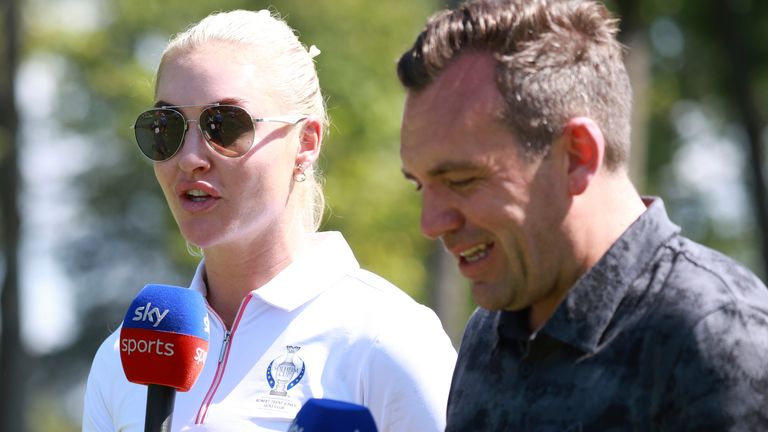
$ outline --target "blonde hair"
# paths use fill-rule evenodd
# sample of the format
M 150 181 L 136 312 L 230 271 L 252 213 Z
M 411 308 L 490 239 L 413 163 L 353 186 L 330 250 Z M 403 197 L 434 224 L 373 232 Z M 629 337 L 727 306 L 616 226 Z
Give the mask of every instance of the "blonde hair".
M 299 40 L 293 29 L 275 13 L 268 10 L 253 11 L 243 10 L 213 13 L 172 38 L 163 52 L 156 76 L 158 82 L 164 63 L 174 55 L 191 51 L 198 47 L 217 42 L 232 43 L 248 49 L 247 55 L 259 63 L 260 69 L 268 78 L 273 95 L 289 107 L 293 113 L 311 115 L 319 119 L 325 132 L 329 122 L 313 58 L 320 52 L 313 46 L 308 50 Z M 300 193 L 305 209 L 301 222 L 304 229 L 314 232 L 319 228 L 324 210 L 324 199 L 320 173 L 311 166 L 305 170 L 306 181 L 297 184 L 294 193 Z

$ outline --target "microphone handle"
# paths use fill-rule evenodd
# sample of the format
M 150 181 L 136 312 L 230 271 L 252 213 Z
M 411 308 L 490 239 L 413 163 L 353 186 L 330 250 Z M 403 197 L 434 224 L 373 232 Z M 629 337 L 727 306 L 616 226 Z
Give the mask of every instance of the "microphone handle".
M 149 384 L 147 390 L 147 394 L 145 424 L 144 432 L 171 432 L 172 415 L 174 407 L 176 392 L 176 388 L 153 384 Z

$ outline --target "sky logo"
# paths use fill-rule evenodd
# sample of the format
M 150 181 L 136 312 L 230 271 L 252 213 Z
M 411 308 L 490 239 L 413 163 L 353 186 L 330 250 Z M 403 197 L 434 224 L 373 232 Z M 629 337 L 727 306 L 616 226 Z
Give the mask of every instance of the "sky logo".
M 144 306 L 140 306 L 135 309 L 134 314 L 132 321 L 150 322 L 154 324 L 152 326 L 156 328 L 165 317 L 169 313 L 170 309 L 163 311 L 156 307 L 151 307 L 151 302 L 149 302 Z

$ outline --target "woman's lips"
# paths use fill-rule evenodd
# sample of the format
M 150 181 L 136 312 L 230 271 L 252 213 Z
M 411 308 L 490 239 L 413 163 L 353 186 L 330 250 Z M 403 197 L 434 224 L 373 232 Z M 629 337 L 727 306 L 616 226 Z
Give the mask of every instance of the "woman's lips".
M 181 206 L 185 210 L 193 213 L 197 212 L 206 211 L 212 208 L 221 198 L 215 188 L 203 183 L 198 182 L 194 184 L 181 184 L 177 189 Z

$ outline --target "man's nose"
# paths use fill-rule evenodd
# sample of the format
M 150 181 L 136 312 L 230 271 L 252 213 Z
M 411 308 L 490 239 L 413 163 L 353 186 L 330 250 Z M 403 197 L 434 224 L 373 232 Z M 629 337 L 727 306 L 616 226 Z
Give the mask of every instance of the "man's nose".
M 461 213 L 455 205 L 451 201 L 441 194 L 431 190 L 428 188 L 424 188 L 422 198 L 422 205 L 420 227 L 423 234 L 430 239 L 437 239 L 445 234 L 459 229 L 463 224 L 463 218 Z

